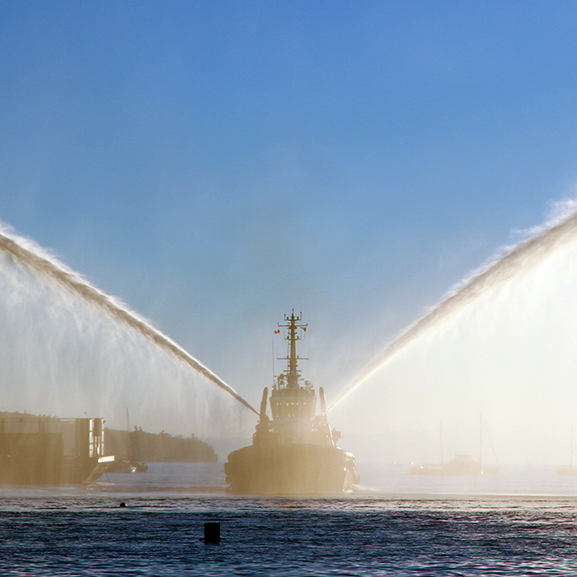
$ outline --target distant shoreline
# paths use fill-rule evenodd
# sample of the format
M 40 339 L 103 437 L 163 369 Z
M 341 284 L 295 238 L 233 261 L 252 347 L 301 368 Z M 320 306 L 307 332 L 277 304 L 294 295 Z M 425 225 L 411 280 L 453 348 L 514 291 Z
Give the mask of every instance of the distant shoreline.
M 136 426 L 133 431 L 111 429 L 105 428 L 105 453 L 113 454 L 122 459 L 147 462 L 217 462 L 218 458 L 212 446 L 192 435 L 189 437 L 173 436 L 163 431 L 157 434 L 146 432 Z

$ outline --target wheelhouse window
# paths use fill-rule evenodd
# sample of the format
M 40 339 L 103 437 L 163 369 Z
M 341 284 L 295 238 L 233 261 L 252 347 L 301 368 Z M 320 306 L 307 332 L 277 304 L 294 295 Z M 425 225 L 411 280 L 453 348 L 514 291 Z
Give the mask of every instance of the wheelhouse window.
M 314 404 L 311 400 L 303 401 L 276 400 L 271 402 L 271 406 L 273 417 L 274 419 L 295 418 L 314 418 Z

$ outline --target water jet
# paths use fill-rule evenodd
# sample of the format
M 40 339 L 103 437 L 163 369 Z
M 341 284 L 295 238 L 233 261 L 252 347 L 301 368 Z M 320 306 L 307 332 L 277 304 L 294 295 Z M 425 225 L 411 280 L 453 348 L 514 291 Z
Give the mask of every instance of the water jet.
M 330 406 L 329 410 L 335 407 L 362 384 L 397 355 L 427 333 L 437 328 L 491 288 L 507 282 L 520 271 L 534 266 L 541 262 L 554 251 L 574 238 L 577 231 L 577 209 L 572 202 L 565 214 L 539 229 L 528 239 L 511 249 L 506 251 L 489 265 L 474 273 L 443 300 L 389 343 L 381 353 L 361 371 L 353 381 L 337 398 Z
M 258 415 L 256 410 L 229 385 L 195 358 L 168 337 L 111 297 L 102 292 L 75 273 L 41 251 L 38 247 L 34 247 L 29 241 L 9 235 L 4 230 L 0 235 L 0 251 L 10 258 L 14 264 L 35 274 L 39 274 L 45 279 L 54 283 L 80 298 L 84 302 L 94 306 L 125 326 L 143 336 L 155 346 L 171 355 L 205 377 L 211 382 L 226 392 L 251 411 Z

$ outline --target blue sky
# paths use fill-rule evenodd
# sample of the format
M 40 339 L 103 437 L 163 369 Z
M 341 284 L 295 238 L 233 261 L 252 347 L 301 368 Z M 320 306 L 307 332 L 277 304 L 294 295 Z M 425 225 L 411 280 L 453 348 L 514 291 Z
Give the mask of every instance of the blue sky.
M 316 380 L 336 395 L 390 338 L 437 301 L 455 283 L 516 237 L 514 232 L 543 222 L 553 202 L 573 195 L 577 174 L 577 6 L 574 2 L 298 1 L 83 2 L 6 0 L 0 4 L 0 220 L 51 251 L 107 293 L 119 297 L 216 372 L 255 405 L 270 375 L 271 328 L 294 307 L 310 322 L 310 357 L 317 357 Z

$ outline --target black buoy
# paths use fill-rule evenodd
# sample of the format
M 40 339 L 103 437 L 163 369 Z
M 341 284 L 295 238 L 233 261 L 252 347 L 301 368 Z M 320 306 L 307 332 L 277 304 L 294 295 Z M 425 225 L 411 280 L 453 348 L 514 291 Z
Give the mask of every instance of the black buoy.
M 220 543 L 220 523 L 216 522 L 208 522 L 204 524 L 204 543 Z
M 121 502 L 119 505 L 120 508 L 122 508 L 126 507 L 126 503 L 125 502 Z

